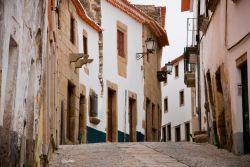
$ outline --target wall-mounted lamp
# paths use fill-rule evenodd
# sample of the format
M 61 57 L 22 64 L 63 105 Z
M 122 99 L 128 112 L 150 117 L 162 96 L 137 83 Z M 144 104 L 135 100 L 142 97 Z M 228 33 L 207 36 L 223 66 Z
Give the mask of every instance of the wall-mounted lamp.
M 165 64 L 165 66 L 167 74 L 170 74 L 171 76 L 173 65 L 171 62 L 169 62 Z
M 138 60 L 142 58 L 146 55 L 154 53 L 155 49 L 154 50 L 155 46 L 155 40 L 154 39 L 150 37 L 151 38 L 147 38 L 146 42 L 145 40 L 147 51 L 147 52 L 140 53 L 136 53 L 136 59 Z
M 159 82 L 162 82 L 167 80 L 167 75 L 169 74 L 170 76 L 172 72 L 173 64 L 171 62 L 167 62 L 169 63 L 166 63 L 164 69 L 160 71 L 157 71 L 157 77 Z

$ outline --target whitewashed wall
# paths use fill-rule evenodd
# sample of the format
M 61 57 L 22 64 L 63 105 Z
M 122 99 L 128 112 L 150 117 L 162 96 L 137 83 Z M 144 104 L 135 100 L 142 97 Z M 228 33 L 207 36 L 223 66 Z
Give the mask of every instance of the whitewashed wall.
M 103 62 L 104 94 L 104 99 L 108 98 L 107 97 L 107 88 L 106 81 L 108 80 L 118 85 L 117 99 L 118 109 L 118 130 L 125 132 L 124 131 L 125 127 L 124 123 L 125 113 L 126 111 L 126 132 L 129 133 L 128 114 L 128 99 L 125 105 L 125 91 L 129 90 L 137 94 L 137 111 L 138 113 L 137 126 L 136 130 L 142 132 L 142 118 L 145 118 L 143 107 L 144 90 L 143 71 L 140 69 L 143 64 L 142 60 L 136 60 L 136 52 L 142 52 L 142 25 L 126 14 L 105 1 L 102 1 L 102 28 L 104 29 L 103 34 Z M 117 58 L 117 41 L 116 37 L 117 27 L 117 21 L 121 22 L 127 26 L 127 78 L 124 78 L 118 75 Z M 106 103 L 103 103 L 103 108 L 106 112 Z M 104 125 L 103 130 L 106 129 Z
M 101 121 L 98 125 L 92 124 L 90 124 L 89 119 L 89 93 L 90 89 L 93 89 L 98 96 L 98 118 L 102 120 L 104 120 L 105 112 L 103 109 L 102 105 L 103 101 L 103 98 L 101 98 L 101 88 L 100 83 L 98 78 L 99 64 L 99 43 L 98 45 L 99 37 L 98 32 L 96 31 L 78 17 L 78 32 L 79 48 L 79 52 L 83 54 L 83 31 L 87 32 L 87 37 L 88 49 L 89 59 L 95 59 L 92 63 L 85 65 L 81 68 L 79 72 L 80 77 L 80 84 L 82 84 L 87 87 L 86 88 L 86 109 L 87 115 L 86 113 L 87 119 L 87 126 L 90 126 L 98 129 L 103 127 L 105 125 L 103 121 Z M 85 71 L 86 70 L 90 71 L 88 75 Z
M 137 126 L 136 130 L 139 131 L 144 132 L 142 128 L 142 119 L 145 117 L 143 107 L 144 90 L 143 71 L 141 70 L 142 60 L 136 60 L 136 52 L 142 52 L 142 25 L 129 16 L 114 7 L 105 1 L 102 1 L 102 17 L 103 39 L 103 72 L 104 90 L 103 97 L 100 96 L 101 89 L 98 77 L 99 64 L 98 59 L 99 54 L 98 49 L 98 33 L 92 29 L 85 23 L 79 19 L 78 24 L 79 46 L 79 52 L 83 52 L 83 42 L 82 40 L 83 30 L 87 31 L 88 35 L 88 53 L 95 61 L 88 65 L 87 66 L 89 70 L 89 76 L 85 73 L 83 67 L 80 71 L 80 83 L 86 86 L 86 96 L 88 96 L 90 88 L 94 90 L 98 95 L 98 118 L 102 121 L 97 125 L 89 123 L 88 113 L 87 115 L 87 126 L 91 127 L 106 133 L 107 117 L 106 113 L 107 109 L 107 80 L 118 85 L 117 99 L 118 119 L 118 130 L 124 132 L 125 130 L 125 111 L 126 113 L 126 133 L 129 133 L 128 114 L 128 97 L 126 97 L 126 105 L 125 102 L 125 91 L 131 91 L 137 94 Z M 127 78 L 124 78 L 118 75 L 117 58 L 117 41 L 116 37 L 117 29 L 117 20 L 128 26 L 127 27 L 127 45 L 128 55 L 127 64 Z
M 167 124 L 171 123 L 171 141 L 175 141 L 175 127 L 180 125 L 181 131 L 181 140 L 185 140 L 185 123 L 189 122 L 190 124 L 190 135 L 192 132 L 192 121 L 191 94 L 191 88 L 187 88 L 185 84 L 184 83 L 184 61 L 183 59 L 173 65 L 173 68 L 172 75 L 168 75 L 168 80 L 166 85 L 162 84 L 162 126 L 169 125 Z M 182 106 L 179 105 L 179 92 L 184 89 L 184 105 Z M 164 113 L 164 101 L 165 97 L 168 97 L 168 112 Z M 175 70 L 174 66 L 178 64 L 179 66 L 179 77 L 175 79 Z

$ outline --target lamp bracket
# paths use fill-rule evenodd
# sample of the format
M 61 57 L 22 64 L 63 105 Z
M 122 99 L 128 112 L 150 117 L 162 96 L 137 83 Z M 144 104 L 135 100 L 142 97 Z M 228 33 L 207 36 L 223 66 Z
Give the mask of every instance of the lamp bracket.
M 148 52 L 143 52 L 145 53 L 136 53 L 136 59 L 138 60 L 142 58 L 146 55 L 148 55 Z

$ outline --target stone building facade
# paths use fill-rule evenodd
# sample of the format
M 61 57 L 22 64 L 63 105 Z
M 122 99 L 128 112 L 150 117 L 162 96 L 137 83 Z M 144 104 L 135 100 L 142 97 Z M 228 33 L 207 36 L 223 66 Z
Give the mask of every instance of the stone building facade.
M 162 51 L 162 47 L 166 44 L 168 44 L 168 39 L 162 40 L 158 34 L 154 34 L 151 28 L 147 26 L 143 26 L 142 41 L 145 41 L 149 36 L 157 40 L 155 48 L 155 52 L 151 55 L 146 55 L 143 60 L 144 78 L 144 101 L 145 119 L 143 124 L 145 131 L 145 141 L 160 141 L 161 135 L 161 120 L 162 116 L 161 93 L 161 85 L 157 77 L 156 72 L 161 70 Z M 136 7 L 143 11 L 149 16 L 155 20 L 161 27 L 165 28 L 165 23 L 166 7 L 157 7 L 153 5 L 136 5 Z M 143 48 L 146 53 L 146 47 L 144 44 Z

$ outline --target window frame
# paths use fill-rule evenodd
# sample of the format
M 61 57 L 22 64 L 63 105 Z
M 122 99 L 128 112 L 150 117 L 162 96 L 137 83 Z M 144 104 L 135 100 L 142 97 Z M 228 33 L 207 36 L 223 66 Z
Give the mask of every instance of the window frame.
M 121 58 L 126 58 L 125 49 L 125 36 L 126 34 L 119 28 L 117 28 L 117 52 L 118 56 L 123 57 Z
M 70 41 L 74 46 L 76 42 L 76 31 L 75 33 L 76 30 L 75 29 L 76 25 L 75 27 L 75 22 L 76 22 L 74 17 L 72 14 L 70 17 Z
M 117 59 L 117 67 L 118 67 L 117 69 L 118 75 L 122 77 L 127 78 L 127 64 L 128 58 L 127 54 L 128 50 L 127 47 L 128 49 L 128 44 L 127 40 L 128 36 L 128 27 L 123 23 L 119 21 L 117 21 L 116 34 L 119 31 L 121 31 L 124 35 L 123 34 L 124 38 L 123 45 L 124 45 L 123 47 L 124 51 L 124 55 L 123 57 L 119 55 L 118 44 L 118 33 L 116 36 L 116 44 L 117 44 L 116 48 L 117 52 L 116 50 L 117 57 L 116 55 Z
M 179 76 L 179 64 L 176 64 L 175 67 L 175 78 L 178 78 Z M 176 69 L 177 69 L 177 70 L 176 71 Z
M 183 89 L 179 91 L 179 105 L 180 107 L 185 105 L 185 98 L 184 93 L 184 89 Z M 182 100 L 181 93 L 183 96 L 183 102 L 182 104 Z
M 164 113 L 167 113 L 168 111 L 169 105 L 168 107 L 168 97 L 165 97 L 164 100 Z M 165 103 L 166 101 L 167 103 Z
M 82 37 L 83 41 L 83 52 L 84 54 L 88 54 L 88 38 L 86 34 L 83 34 L 83 39 Z

